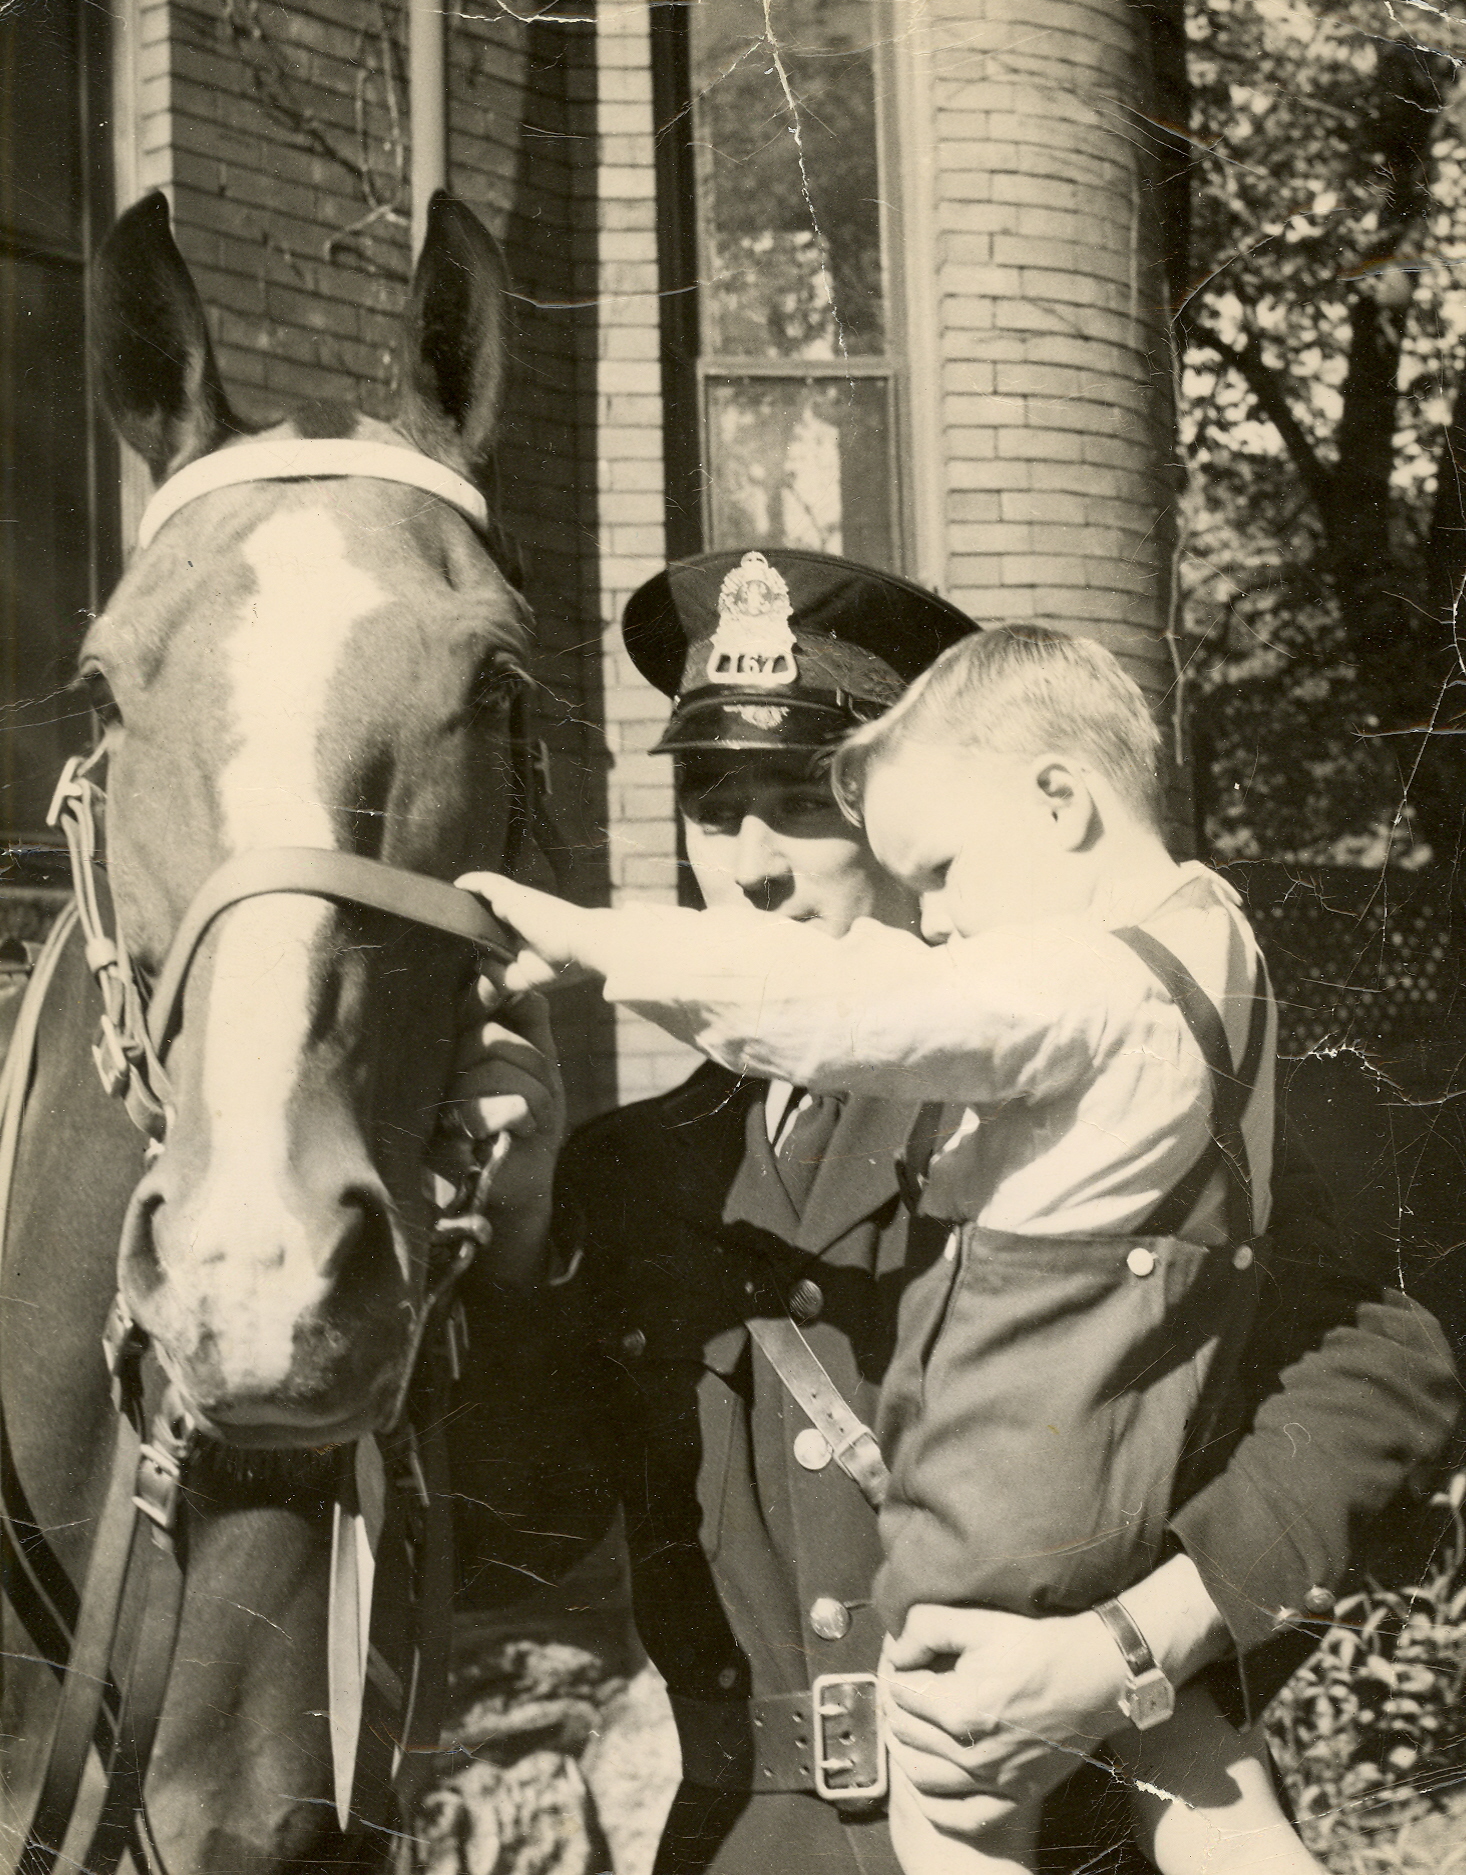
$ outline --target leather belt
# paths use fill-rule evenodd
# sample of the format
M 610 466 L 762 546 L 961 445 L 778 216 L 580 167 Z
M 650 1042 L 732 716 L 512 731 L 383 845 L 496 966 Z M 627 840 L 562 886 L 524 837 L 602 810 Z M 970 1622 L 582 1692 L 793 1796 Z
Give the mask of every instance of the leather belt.
M 875 1673 L 821 1675 L 809 1691 L 744 1700 L 714 1701 L 670 1695 L 678 1731 L 684 1781 L 706 1788 L 759 1794 L 808 1793 L 836 1805 L 867 1805 L 884 1798 L 887 1790 L 886 1748 Z

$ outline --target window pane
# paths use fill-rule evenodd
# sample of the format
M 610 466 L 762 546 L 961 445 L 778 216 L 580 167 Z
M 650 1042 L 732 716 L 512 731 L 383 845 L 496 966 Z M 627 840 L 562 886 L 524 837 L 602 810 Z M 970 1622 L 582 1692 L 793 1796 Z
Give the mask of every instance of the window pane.
M 889 427 L 889 387 L 885 379 L 716 379 L 707 382 L 707 429 L 710 472 L 711 548 L 779 545 L 808 547 L 894 570 Z
M 85 700 L 64 691 L 86 623 L 91 545 L 87 508 L 88 407 L 82 270 L 62 264 L 49 265 L 0 257 L 0 497 L 0 704 L 5 708 L 0 743 L 0 826 L 31 832 L 40 828 L 59 766 L 67 753 L 85 743 L 88 727 Z
M 7 233 L 27 242 L 77 253 L 82 193 L 81 139 L 72 133 L 79 88 L 78 47 L 73 7 L 15 9 L 25 16 L 0 20 L 0 222 Z
M 876 354 L 885 348 L 885 325 L 879 218 L 872 9 L 870 0 L 770 0 L 769 11 L 788 93 L 766 34 L 764 0 L 698 0 L 689 9 L 695 146 L 698 164 L 700 256 L 705 355 L 814 359 Z

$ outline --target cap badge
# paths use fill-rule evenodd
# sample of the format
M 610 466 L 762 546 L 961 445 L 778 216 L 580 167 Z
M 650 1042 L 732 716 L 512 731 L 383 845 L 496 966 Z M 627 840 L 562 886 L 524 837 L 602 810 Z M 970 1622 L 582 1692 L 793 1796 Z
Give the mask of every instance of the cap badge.
M 715 683 L 773 689 L 796 682 L 798 674 L 794 656 L 795 642 L 789 623 L 792 607 L 786 582 L 778 571 L 770 566 L 762 552 L 750 551 L 725 576 L 718 596 L 718 621 L 707 664 L 708 677 Z

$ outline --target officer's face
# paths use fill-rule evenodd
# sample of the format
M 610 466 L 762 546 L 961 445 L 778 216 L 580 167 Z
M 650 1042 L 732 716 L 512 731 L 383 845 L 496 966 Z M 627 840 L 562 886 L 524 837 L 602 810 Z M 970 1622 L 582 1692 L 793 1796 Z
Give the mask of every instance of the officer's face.
M 756 751 L 730 751 L 725 754 L 693 754 L 679 759 L 677 774 L 678 803 L 685 822 L 687 852 L 708 907 L 745 903 L 779 916 L 814 923 L 834 935 L 843 935 L 858 916 L 869 916 L 891 925 L 914 927 L 915 900 L 878 866 L 861 832 L 846 820 L 833 799 L 824 771 L 805 756 Z

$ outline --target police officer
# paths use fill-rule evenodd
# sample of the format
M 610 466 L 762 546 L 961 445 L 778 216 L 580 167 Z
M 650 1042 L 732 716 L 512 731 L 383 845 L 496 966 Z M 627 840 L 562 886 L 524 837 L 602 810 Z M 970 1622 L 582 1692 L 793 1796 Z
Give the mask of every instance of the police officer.
M 871 1423 L 903 1285 L 942 1245 L 902 1202 L 900 1164 L 916 1111 L 871 1099 L 824 1101 L 704 1065 L 674 1092 L 591 1122 L 565 1148 L 556 1180 L 553 1278 L 535 1292 L 482 1285 L 472 1294 L 474 1364 L 453 1433 L 462 1543 L 480 1595 L 559 1569 L 624 1508 L 636 1626 L 667 1682 L 682 1744 L 683 1779 L 662 1839 L 657 1875 L 896 1874 L 882 1803 L 883 1768 L 871 1684 L 882 1638 L 869 1595 L 879 1556 L 876 1519 L 862 1484 L 860 1427 Z M 1445 1445 L 1457 1402 L 1449 1355 L 1433 1321 L 1351 1271 L 1312 1176 L 1283 1160 L 1275 1177 L 1273 1307 L 1260 1324 L 1248 1369 L 1258 1411 L 1236 1451 L 1203 1455 L 1175 1521 L 1175 1553 L 1141 1592 L 1152 1660 L 1130 1661 L 1107 1639 L 1081 1659 L 1063 1621 L 1033 1621 L 985 1690 L 1036 1790 L 1051 1788 L 1074 1761 L 1064 1744 L 1114 1729 L 1136 1673 L 1157 1670 L 1178 1681 L 1208 1664 L 1234 1717 L 1256 1712 L 1313 1644 L 1296 1619 L 1330 1610 L 1360 1532 Z M 860 915 L 910 923 L 913 909 L 833 805 L 823 759 L 849 727 L 881 711 L 971 621 L 908 581 L 812 552 L 708 554 L 670 567 L 633 597 L 623 627 L 632 660 L 675 704 L 659 749 L 673 758 L 688 857 L 704 900 L 817 923 L 838 936 Z M 524 1106 L 522 1169 L 506 1188 L 517 1245 L 544 1210 L 544 1166 L 559 1141 L 545 1038 L 490 1023 L 477 1043 L 476 1089 Z M 1114 1834 L 1107 1779 L 1081 1772 L 1058 1790 L 1045 1821 L 1046 1852 L 1054 1869 L 1143 1868 Z M 906 1740 L 925 1757 L 926 1787 L 959 1793 L 972 1768 L 972 1740 L 935 1710 Z

